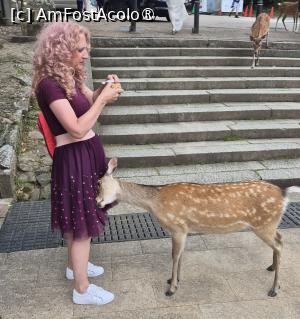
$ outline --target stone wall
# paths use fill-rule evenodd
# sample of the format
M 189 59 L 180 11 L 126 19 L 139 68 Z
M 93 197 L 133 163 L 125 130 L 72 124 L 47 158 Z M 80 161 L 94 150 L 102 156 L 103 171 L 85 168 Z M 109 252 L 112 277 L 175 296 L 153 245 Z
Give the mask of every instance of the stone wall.
M 31 89 L 32 61 L 32 51 L 33 43 L 10 43 L 7 39 L 2 39 L 0 43 L 0 64 L 1 68 L 0 79 L 1 84 L 0 89 L 0 198 L 8 198 L 12 197 L 21 200 L 33 200 L 49 198 L 50 190 L 50 173 L 52 161 L 47 152 L 42 136 L 38 131 L 36 125 L 37 119 L 38 107 L 34 99 L 30 98 Z
M 0 74 L 0 83 L 1 81 L 0 91 L 0 198 L 14 198 L 18 200 L 33 200 L 48 199 L 50 196 L 50 181 L 52 160 L 49 155 L 42 136 L 37 127 L 37 117 L 39 110 L 36 100 L 31 97 L 31 88 L 33 43 L 12 43 L 4 39 L 0 41 L 0 66 L 3 70 Z M 87 85 L 93 89 L 91 72 L 90 61 L 87 62 Z M 14 35 L 18 35 L 19 29 L 10 30 Z M 0 29 L 1 36 L 2 29 Z

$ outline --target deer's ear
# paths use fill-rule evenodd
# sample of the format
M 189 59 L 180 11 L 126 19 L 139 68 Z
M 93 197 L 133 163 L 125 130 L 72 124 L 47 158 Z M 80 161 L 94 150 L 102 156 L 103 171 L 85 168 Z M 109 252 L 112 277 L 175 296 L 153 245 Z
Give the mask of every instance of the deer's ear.
M 117 167 L 117 158 L 113 158 L 109 161 L 108 165 L 108 169 L 106 173 L 106 174 L 110 175 L 114 172 Z

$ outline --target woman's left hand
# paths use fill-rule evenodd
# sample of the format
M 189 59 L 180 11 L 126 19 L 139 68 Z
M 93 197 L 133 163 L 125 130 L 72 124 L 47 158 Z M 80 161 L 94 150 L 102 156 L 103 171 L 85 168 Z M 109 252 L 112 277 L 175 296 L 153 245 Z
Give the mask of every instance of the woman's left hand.
M 99 95 L 100 95 L 106 84 L 102 84 L 101 86 L 94 91 L 93 97 L 93 101 L 95 101 Z M 105 80 L 110 80 L 115 82 L 120 83 L 120 80 L 116 74 L 109 74 L 108 76 L 107 74 L 107 79 Z

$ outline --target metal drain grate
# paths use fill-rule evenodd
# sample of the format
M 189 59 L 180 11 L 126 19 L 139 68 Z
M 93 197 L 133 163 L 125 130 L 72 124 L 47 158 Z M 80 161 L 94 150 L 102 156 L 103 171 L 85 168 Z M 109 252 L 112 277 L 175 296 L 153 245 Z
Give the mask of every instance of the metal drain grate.
M 155 217 L 148 213 L 131 214 L 112 216 L 109 217 L 109 223 L 107 226 L 103 235 L 97 238 L 93 238 L 93 242 L 104 242 L 125 241 L 132 240 L 155 239 L 160 238 L 169 237 L 167 231 L 162 228 Z
M 58 247 L 65 244 L 58 233 L 52 233 L 50 227 L 50 201 L 39 201 L 37 202 L 19 202 L 13 205 L 10 210 L 0 231 L 0 252 L 7 252 Z M 118 242 L 122 241 L 139 240 L 163 238 L 169 237 L 168 232 L 162 228 L 155 217 L 148 213 L 141 213 L 137 214 L 129 214 L 109 216 L 109 221 L 102 235 L 93 239 L 92 243 Z M 290 203 L 283 217 L 279 228 L 291 228 L 300 227 L 300 203 Z

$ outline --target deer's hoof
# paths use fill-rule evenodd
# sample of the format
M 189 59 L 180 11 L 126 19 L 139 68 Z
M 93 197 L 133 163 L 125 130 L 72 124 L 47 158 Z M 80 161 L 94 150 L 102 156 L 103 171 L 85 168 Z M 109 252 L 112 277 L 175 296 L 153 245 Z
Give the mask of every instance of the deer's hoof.
M 172 290 L 167 290 L 169 291 L 166 291 L 165 295 L 169 297 L 175 294 L 174 293 L 174 292 L 170 291 Z
M 271 289 L 268 293 L 268 296 L 271 297 L 275 297 L 277 295 L 277 291 L 276 293 L 275 289 Z
M 272 265 L 271 265 L 266 269 L 269 271 L 274 271 L 275 269 L 276 268 Z

